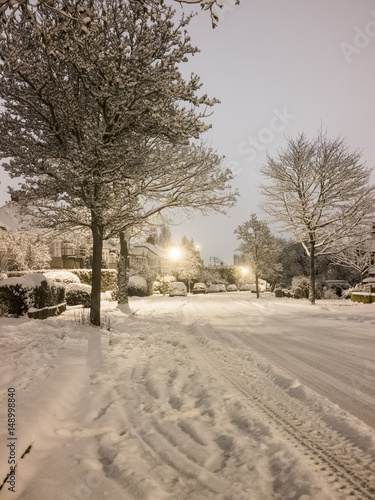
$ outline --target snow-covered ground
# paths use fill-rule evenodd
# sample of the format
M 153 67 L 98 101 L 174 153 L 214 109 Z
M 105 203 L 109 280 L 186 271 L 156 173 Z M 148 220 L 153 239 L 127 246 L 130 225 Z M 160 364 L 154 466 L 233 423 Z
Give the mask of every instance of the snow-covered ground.
M 244 500 L 375 499 L 375 305 L 356 304 L 346 301 L 321 301 L 314 307 L 303 301 L 277 299 L 265 294 L 258 300 L 249 292 L 181 297 L 157 296 L 131 300 L 133 315 L 126 315 L 115 309 L 115 303 L 104 303 L 103 317 L 109 330 L 100 330 L 79 323 L 80 311 L 73 308 L 59 317 L 42 320 L 0 318 L 0 365 L 1 387 L 0 414 L 0 484 L 10 471 L 9 457 L 15 446 L 17 464 L 15 494 L 6 482 L 0 492 L 0 499 L 55 500 L 101 499 L 182 500 L 216 499 Z M 15 388 L 16 410 L 15 437 L 10 437 L 7 426 L 7 388 Z

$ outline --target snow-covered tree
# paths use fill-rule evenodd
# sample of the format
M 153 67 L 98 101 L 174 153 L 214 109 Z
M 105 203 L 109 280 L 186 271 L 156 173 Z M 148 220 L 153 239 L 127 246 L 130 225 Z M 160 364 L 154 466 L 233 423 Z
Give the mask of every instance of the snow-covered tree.
M 102 11 L 99 16 L 91 7 L 90 3 L 85 4 L 80 0 L 70 1 L 62 0 L 58 1 L 44 0 L 0 0 L 0 21 L 5 22 L 20 10 L 27 11 L 28 16 L 37 24 L 38 18 L 36 12 L 38 7 L 42 6 L 53 11 L 58 12 L 62 16 L 81 21 L 85 32 L 89 29 L 91 24 L 99 19 L 105 20 L 106 16 L 106 5 L 104 2 Z M 222 10 L 224 4 L 219 0 L 173 0 L 181 4 L 200 4 L 202 10 L 209 11 L 213 29 L 217 26 L 219 19 L 215 6 Z M 147 6 L 156 7 L 163 4 L 163 0 L 135 0 L 141 6 Z M 235 5 L 239 5 L 240 0 L 235 0 Z
M 187 280 L 188 284 L 188 291 L 191 292 L 191 284 L 192 280 L 196 279 L 198 276 L 202 267 L 202 261 L 199 250 L 194 243 L 193 239 L 189 240 L 186 236 L 183 236 L 181 241 L 179 247 L 181 251 L 181 255 L 178 260 L 176 264 L 176 268 L 177 274 L 179 279 Z
M 288 139 L 286 147 L 274 158 L 268 157 L 261 171 L 269 182 L 261 187 L 265 198 L 264 209 L 274 220 L 282 224 L 284 230 L 294 235 L 295 242 L 301 242 L 310 259 L 310 301 L 315 304 L 315 258 L 320 255 L 330 255 L 340 253 L 350 246 L 358 244 L 368 237 L 363 231 L 363 226 L 373 220 L 375 208 L 374 195 L 374 187 L 369 184 L 371 169 L 362 164 L 358 151 L 351 152 L 343 139 L 329 139 L 326 134 L 320 133 L 317 138 L 309 140 L 303 132 L 295 139 Z
M 90 228 L 93 238 L 93 270 L 91 323 L 100 325 L 100 294 L 102 241 L 162 210 L 168 204 L 163 203 L 161 191 L 157 192 L 157 173 L 151 162 L 153 156 L 165 154 L 167 148 L 155 147 L 154 141 L 168 141 L 187 145 L 188 138 L 197 137 L 209 127 L 203 121 L 209 107 L 215 103 L 206 96 L 197 97 L 200 84 L 197 75 L 184 81 L 177 66 L 198 50 L 191 46 L 185 29 L 190 19 L 184 17 L 176 27 L 173 23 L 173 10 L 159 5 L 156 13 L 131 1 L 107 0 L 103 16 L 103 3 L 98 0 L 77 3 L 72 1 L 54 1 L 52 9 L 39 3 L 31 16 L 23 8 L 1 28 L 0 49 L 0 94 L 4 107 L 0 123 L 0 158 L 12 158 L 3 165 L 12 177 L 22 177 L 21 189 L 11 191 L 12 196 L 27 211 L 42 216 L 44 226 L 64 228 L 81 226 Z M 211 155 L 211 166 L 216 165 L 212 174 L 206 170 L 207 183 L 215 178 L 222 183 L 216 187 L 216 193 L 228 186 L 229 174 L 220 170 L 220 162 L 212 155 L 197 147 L 191 155 Z M 170 206 L 182 206 L 178 188 L 171 192 L 172 173 L 164 172 L 162 178 Z M 147 189 L 159 201 L 159 205 L 144 212 Z M 73 15 L 86 8 L 87 24 L 93 24 L 89 30 Z M 194 177 L 178 179 L 185 182 L 184 193 L 194 192 Z M 191 206 L 195 207 L 199 204 L 193 193 Z M 200 177 L 192 164 L 190 172 Z M 207 205 L 216 206 L 212 196 Z
M 40 236 L 20 231 L 7 231 L 2 236 L 0 240 L 0 272 L 13 271 L 36 270 L 50 267 L 51 257 L 49 251 L 49 246 Z
M 368 239 L 348 248 L 344 249 L 342 252 L 332 255 L 331 259 L 334 264 L 347 269 L 352 269 L 358 272 L 361 282 L 368 272 L 374 263 L 374 256 L 372 246 L 372 240 L 370 234 Z
M 244 260 L 252 269 L 255 279 L 257 298 L 259 298 L 259 280 L 262 276 L 263 280 L 266 275 L 270 273 L 272 268 L 275 272 L 281 270 L 280 266 L 277 262 L 277 251 L 276 240 L 273 236 L 267 224 L 263 221 L 258 220 L 257 216 L 253 213 L 248 221 L 245 222 L 234 231 L 240 241 L 239 250 L 243 255 Z

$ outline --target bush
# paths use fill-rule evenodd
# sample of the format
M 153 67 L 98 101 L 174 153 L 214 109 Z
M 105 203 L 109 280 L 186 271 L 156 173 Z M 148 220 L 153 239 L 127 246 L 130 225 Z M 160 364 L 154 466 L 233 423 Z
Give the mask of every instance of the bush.
M 339 295 L 334 291 L 336 290 L 332 288 L 328 288 L 323 290 L 323 298 L 326 299 L 330 300 L 333 299 L 338 299 L 339 297 Z
M 42 274 L 36 273 L 30 273 L 18 278 L 8 278 L 0 282 L 0 301 L 3 314 L 17 317 L 26 314 L 29 308 L 33 307 L 37 309 L 41 309 L 63 303 L 65 299 L 65 290 L 64 286 L 55 283 Z
M 74 283 L 66 285 L 66 299 L 67 305 L 71 306 L 78 305 L 83 305 L 83 307 L 91 307 L 91 286 L 83 284 L 78 284 Z
M 176 281 L 176 278 L 173 276 L 159 276 L 155 282 L 154 280 L 153 287 L 153 292 L 155 293 L 159 293 L 163 294 L 168 293 L 169 287 L 171 283 Z
M 303 276 L 297 276 L 292 279 L 292 291 L 294 298 L 299 299 L 304 298 L 308 299 L 309 297 L 309 290 L 310 286 L 309 285 L 309 277 Z
M 131 296 L 139 296 L 141 297 L 149 295 L 148 285 L 145 279 L 139 276 L 133 276 L 129 278 L 128 287 L 128 295 Z

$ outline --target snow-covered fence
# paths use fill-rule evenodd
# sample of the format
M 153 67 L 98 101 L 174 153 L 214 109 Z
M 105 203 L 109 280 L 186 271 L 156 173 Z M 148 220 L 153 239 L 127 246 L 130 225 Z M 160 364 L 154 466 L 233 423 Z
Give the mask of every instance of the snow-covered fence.
M 10 315 L 18 317 L 26 314 L 31 307 L 33 312 L 39 309 L 44 309 L 63 304 L 65 303 L 65 286 L 54 282 L 42 274 L 38 273 L 30 273 L 23 276 L 4 279 L 0 283 L 0 304 L 2 314 Z M 57 308 L 53 314 L 60 314 Z M 52 311 L 48 312 L 51 316 Z

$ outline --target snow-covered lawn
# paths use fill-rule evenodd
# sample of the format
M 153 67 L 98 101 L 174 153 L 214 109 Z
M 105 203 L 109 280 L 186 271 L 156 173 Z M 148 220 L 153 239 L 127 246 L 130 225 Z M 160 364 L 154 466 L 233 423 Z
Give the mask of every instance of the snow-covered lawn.
M 100 330 L 76 323 L 80 312 L 73 308 L 57 318 L 40 320 L 0 318 L 1 399 L 0 404 L 0 484 L 9 472 L 10 443 L 15 443 L 17 464 L 15 494 L 6 482 L 0 492 L 0 499 L 52 500 L 105 499 L 240 500 L 281 499 L 375 499 L 375 306 L 341 301 L 321 301 L 314 307 L 303 301 L 277 299 L 265 294 L 258 300 L 249 292 L 182 297 L 154 296 L 130 301 L 134 315 L 126 315 L 115 309 L 115 303 L 103 303 L 103 316 L 110 330 Z M 15 436 L 10 438 L 7 426 L 7 388 L 16 390 L 16 419 Z

